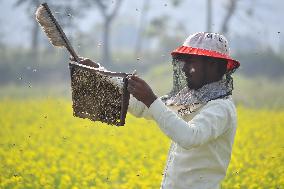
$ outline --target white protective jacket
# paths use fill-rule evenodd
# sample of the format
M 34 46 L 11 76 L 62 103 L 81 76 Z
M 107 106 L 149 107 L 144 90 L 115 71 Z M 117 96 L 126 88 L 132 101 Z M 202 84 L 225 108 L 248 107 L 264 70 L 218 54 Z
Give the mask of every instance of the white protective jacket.
M 165 169 L 164 176 L 161 186 L 162 189 L 218 189 L 223 178 L 225 177 L 227 168 L 231 157 L 232 148 L 237 124 L 235 107 L 231 97 L 226 99 L 219 99 L 210 101 L 206 104 L 197 108 L 195 112 L 180 117 L 176 112 L 176 107 L 172 106 L 166 106 L 159 98 L 154 101 L 149 108 L 132 96 L 131 95 L 128 111 L 137 117 L 144 117 L 147 119 L 154 119 L 161 130 L 164 133 L 172 140 Z

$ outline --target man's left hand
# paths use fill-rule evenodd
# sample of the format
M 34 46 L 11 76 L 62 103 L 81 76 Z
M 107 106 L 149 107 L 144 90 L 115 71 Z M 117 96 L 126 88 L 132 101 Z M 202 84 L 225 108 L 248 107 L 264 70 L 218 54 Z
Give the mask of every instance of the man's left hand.
M 131 75 L 128 79 L 128 91 L 138 100 L 142 102 L 149 108 L 152 103 L 157 99 L 157 97 L 153 92 L 150 86 L 142 79 L 135 75 Z

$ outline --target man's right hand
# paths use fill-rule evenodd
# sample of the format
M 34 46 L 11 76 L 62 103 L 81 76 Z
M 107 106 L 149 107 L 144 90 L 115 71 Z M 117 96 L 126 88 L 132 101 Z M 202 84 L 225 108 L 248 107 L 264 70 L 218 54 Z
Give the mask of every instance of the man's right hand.
M 79 57 L 80 62 L 78 62 L 78 63 L 88 66 L 96 68 L 99 68 L 100 67 L 99 64 L 96 63 L 89 59 L 90 58 Z M 74 57 L 70 57 L 71 62 L 72 61 L 75 61 Z

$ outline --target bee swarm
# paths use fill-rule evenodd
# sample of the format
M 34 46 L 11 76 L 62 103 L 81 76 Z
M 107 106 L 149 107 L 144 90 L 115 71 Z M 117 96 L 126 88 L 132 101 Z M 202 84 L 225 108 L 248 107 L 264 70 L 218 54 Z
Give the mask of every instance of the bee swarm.
M 129 94 L 127 90 L 126 91 L 127 82 L 126 78 L 118 77 L 107 76 L 90 69 L 76 65 L 69 64 L 71 75 L 71 84 L 72 92 L 73 108 L 73 112 L 74 116 L 82 118 L 87 118 L 93 121 L 100 121 L 112 125 L 120 126 L 124 125 L 125 121 L 129 99 Z

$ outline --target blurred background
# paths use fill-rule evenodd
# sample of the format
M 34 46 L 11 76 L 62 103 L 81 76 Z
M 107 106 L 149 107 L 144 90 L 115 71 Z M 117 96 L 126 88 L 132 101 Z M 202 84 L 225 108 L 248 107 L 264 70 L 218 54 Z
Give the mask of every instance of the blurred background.
M 284 34 L 283 13 L 284 1 L 277 0 L 114 0 L 46 0 L 79 55 L 98 62 L 111 71 L 132 73 L 135 69 L 140 76 L 148 82 L 157 94 L 162 95 L 170 91 L 172 84 L 172 69 L 170 52 L 181 44 L 192 33 L 203 31 L 220 32 L 229 39 L 232 57 L 242 62 L 240 68 L 233 74 L 235 87 L 233 94 L 238 114 L 238 123 L 231 162 L 225 179 L 222 183 L 222 188 L 239 189 L 251 189 L 266 188 L 283 189 L 284 135 L 284 75 Z M 54 189 L 60 188 L 77 189 L 93 188 L 106 189 L 138 189 L 159 188 L 165 166 L 170 139 L 160 131 L 155 122 L 136 118 L 128 113 L 125 127 L 112 127 L 100 122 L 94 122 L 73 117 L 69 67 L 68 69 L 69 55 L 65 49 L 54 48 L 35 20 L 35 12 L 42 0 L 0 0 L 0 188 L 35 189 L 39 188 Z
M 197 1 L 191 0 L 135 0 L 46 0 L 67 35 L 80 56 L 87 57 L 98 62 L 111 71 L 132 72 L 136 69 L 139 75 L 149 83 L 157 94 L 162 95 L 168 92 L 172 85 L 171 60 L 170 51 L 181 45 L 187 36 L 195 32 L 203 31 L 218 32 L 223 34 L 229 39 L 232 56 L 241 62 L 241 66 L 234 75 L 235 86 L 234 95 L 236 103 L 251 107 L 266 107 L 274 109 L 282 109 L 284 105 L 282 98 L 284 91 L 284 56 L 282 52 L 284 48 L 284 27 L 282 23 L 284 2 L 280 0 L 201 0 Z M 69 56 L 65 49 L 58 49 L 53 47 L 35 20 L 34 14 L 36 9 L 43 1 L 39 0 L 0 0 L 0 98 L 28 98 L 65 97 L 71 99 L 69 67 L 68 69 Z

